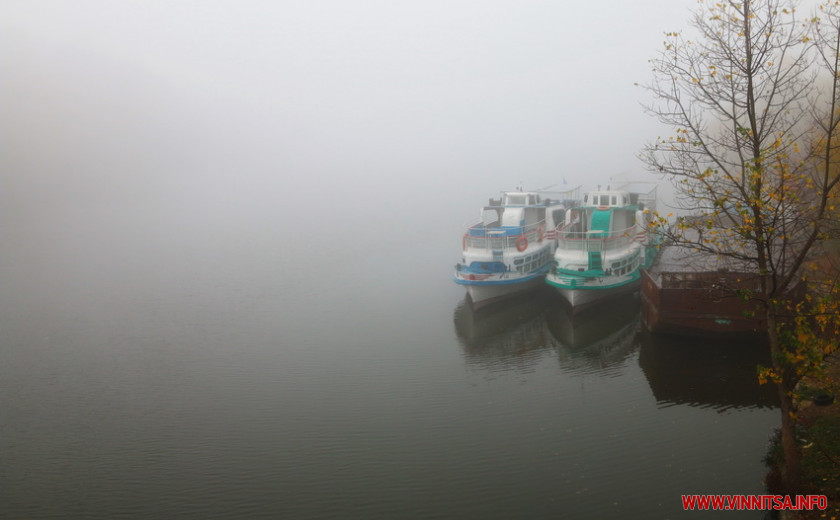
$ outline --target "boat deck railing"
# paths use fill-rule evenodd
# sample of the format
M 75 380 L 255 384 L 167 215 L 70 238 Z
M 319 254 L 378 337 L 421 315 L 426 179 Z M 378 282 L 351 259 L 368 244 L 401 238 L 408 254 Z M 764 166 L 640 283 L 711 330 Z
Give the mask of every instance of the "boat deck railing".
M 463 237 L 463 249 L 479 249 L 497 251 L 516 249 L 522 252 L 529 244 L 540 243 L 549 238 L 544 220 L 536 223 L 517 227 L 496 227 L 479 224 L 471 227 Z
M 606 251 L 624 248 L 635 242 L 644 243 L 647 233 L 636 225 L 620 230 L 610 232 L 594 231 L 583 232 L 577 231 L 568 231 L 573 225 L 568 225 L 557 230 L 558 248 L 568 250 L 591 251 Z

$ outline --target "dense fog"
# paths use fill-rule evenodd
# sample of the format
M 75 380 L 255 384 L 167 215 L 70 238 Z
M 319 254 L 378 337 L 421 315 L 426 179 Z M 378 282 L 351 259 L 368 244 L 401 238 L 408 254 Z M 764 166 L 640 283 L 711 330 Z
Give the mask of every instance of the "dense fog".
M 249 227 L 253 221 L 313 219 L 317 225 L 334 222 L 323 217 L 325 204 L 340 205 L 356 214 L 381 214 L 383 199 L 412 198 L 415 213 L 436 206 L 459 207 L 459 228 L 487 197 L 521 183 L 531 190 L 559 183 L 604 182 L 612 175 L 644 173 L 636 155 L 642 146 L 661 132 L 655 121 L 641 110 L 646 92 L 633 84 L 649 81 L 648 60 L 661 46 L 663 32 L 687 26 L 690 2 L 659 0 L 642 4 L 613 0 L 598 4 L 543 1 L 394 2 L 382 1 L 196 1 L 78 2 L 13 0 L 0 7 L 2 170 L 0 197 L 4 226 L 19 227 L 93 211 L 100 217 L 164 220 L 173 218 L 237 220 Z

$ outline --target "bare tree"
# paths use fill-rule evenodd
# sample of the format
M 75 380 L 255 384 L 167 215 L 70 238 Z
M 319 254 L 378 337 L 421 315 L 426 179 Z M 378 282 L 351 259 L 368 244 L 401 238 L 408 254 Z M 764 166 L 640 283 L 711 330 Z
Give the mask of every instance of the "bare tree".
M 661 216 L 658 221 L 667 241 L 728 262 L 733 267 L 753 273 L 759 278 L 759 293 L 742 296 L 759 300 L 763 310 L 773 365 L 760 375 L 776 383 L 781 404 L 781 433 L 784 456 L 783 482 L 794 490 L 800 473 L 800 455 L 795 435 L 794 386 L 813 362 L 795 362 L 805 344 L 788 331 L 813 323 L 805 319 L 805 307 L 785 300 L 792 287 L 802 279 L 804 267 L 826 237 L 826 218 L 833 187 L 837 184 L 835 133 L 837 129 L 837 106 L 838 24 L 822 23 L 816 17 L 798 21 L 795 0 L 725 0 L 702 3 L 691 22 L 698 36 L 690 41 L 678 33 L 667 33 L 663 51 L 651 61 L 654 79 L 647 87 L 656 101 L 646 109 L 674 130 L 674 134 L 646 146 L 642 158 L 652 170 L 669 176 L 677 188 L 679 206 L 691 213 L 672 222 Z M 815 86 L 821 70 L 828 70 L 832 85 L 820 94 Z

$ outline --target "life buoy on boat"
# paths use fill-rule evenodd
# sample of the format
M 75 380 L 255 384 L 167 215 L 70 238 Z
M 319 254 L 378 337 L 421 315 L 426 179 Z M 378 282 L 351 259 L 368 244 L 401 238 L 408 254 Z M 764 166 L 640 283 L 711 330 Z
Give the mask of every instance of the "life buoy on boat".
M 545 225 L 544 223 L 540 223 L 538 227 L 538 242 L 541 243 L 543 242 L 545 234 Z
M 520 235 L 516 243 L 517 250 L 521 252 L 525 250 L 528 246 L 528 242 L 527 237 L 526 235 Z

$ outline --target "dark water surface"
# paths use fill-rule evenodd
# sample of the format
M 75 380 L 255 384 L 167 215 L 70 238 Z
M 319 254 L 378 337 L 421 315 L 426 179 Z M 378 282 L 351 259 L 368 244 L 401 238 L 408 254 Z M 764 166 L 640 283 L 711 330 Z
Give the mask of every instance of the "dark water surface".
M 631 298 L 573 321 L 553 294 L 536 293 L 529 298 L 476 314 L 463 305 L 463 290 L 448 279 L 457 254 L 460 221 L 445 211 L 438 221 L 407 229 L 397 225 L 366 228 L 360 224 L 376 211 L 362 212 L 358 220 L 316 217 L 309 223 L 274 212 L 192 211 L 171 204 L 153 212 L 130 207 L 80 207 L 43 215 L 31 210 L 0 228 L 5 251 L 0 263 L 0 514 L 3 519 L 97 518 L 480 519 L 541 518 L 761 518 L 761 513 L 682 513 L 681 493 L 762 494 L 762 454 L 779 415 L 770 393 L 753 382 L 758 353 L 748 345 L 724 348 L 713 342 L 651 339 L 639 329 L 638 301 Z

